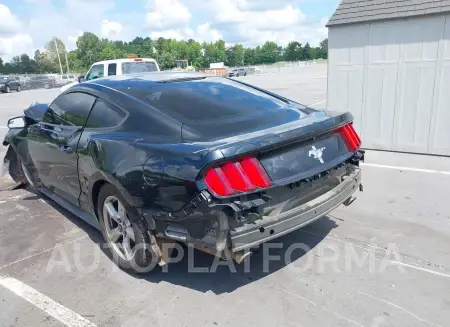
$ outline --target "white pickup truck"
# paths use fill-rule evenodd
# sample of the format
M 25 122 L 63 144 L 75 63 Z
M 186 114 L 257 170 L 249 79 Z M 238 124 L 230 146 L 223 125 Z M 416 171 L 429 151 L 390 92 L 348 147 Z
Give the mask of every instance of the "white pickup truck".
M 81 76 L 78 78 L 78 82 L 71 83 L 66 85 L 61 88 L 61 92 L 65 91 L 72 86 L 82 82 L 91 80 L 107 76 L 118 75 L 122 75 L 145 72 L 160 71 L 160 69 L 155 59 L 149 58 L 145 58 L 129 57 L 131 58 L 101 61 L 94 63 L 90 68 L 86 76 Z

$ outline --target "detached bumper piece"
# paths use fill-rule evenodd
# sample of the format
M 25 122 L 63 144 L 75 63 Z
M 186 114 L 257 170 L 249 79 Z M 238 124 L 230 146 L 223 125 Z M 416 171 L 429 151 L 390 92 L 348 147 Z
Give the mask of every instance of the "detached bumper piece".
M 361 172 L 358 167 L 352 173 L 343 177 L 343 181 L 331 190 L 312 200 L 277 216 L 265 217 L 248 224 L 230 230 L 231 250 L 235 252 L 253 247 L 296 230 L 324 216 L 331 211 L 351 198 L 352 194 L 358 189 L 361 182 Z

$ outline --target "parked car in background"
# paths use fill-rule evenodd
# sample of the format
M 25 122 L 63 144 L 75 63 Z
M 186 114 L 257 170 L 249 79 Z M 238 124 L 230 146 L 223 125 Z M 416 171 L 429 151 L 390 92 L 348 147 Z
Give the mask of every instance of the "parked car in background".
M 55 76 L 39 75 L 38 76 L 34 76 L 30 78 L 30 89 L 44 88 L 49 89 L 49 88 L 53 88 L 57 85 Z
M 19 76 L 20 83 L 22 91 L 23 90 L 31 89 L 30 88 L 30 77 L 26 76 Z
M 73 78 L 71 79 L 69 75 L 57 75 L 56 78 L 56 86 L 60 87 L 74 82 L 75 81 L 74 77 L 75 76 L 71 75 Z
M 0 76 L 0 91 L 4 93 L 8 93 L 12 90 L 17 90 L 15 91 L 20 92 L 21 88 L 20 80 L 19 77 L 15 76 Z
M 77 82 L 71 83 L 62 87 L 60 92 L 63 92 L 72 86 L 77 84 L 83 81 L 88 81 L 107 76 L 124 75 L 138 73 L 142 73 L 160 71 L 160 69 L 155 59 L 149 58 L 140 58 L 133 56 L 128 57 L 130 58 L 122 59 L 118 59 L 102 61 L 94 63 L 91 67 L 88 72 L 85 76 L 79 76 Z
M 247 70 L 246 68 L 233 68 L 229 73 L 229 77 L 233 77 L 246 76 L 248 71 Z

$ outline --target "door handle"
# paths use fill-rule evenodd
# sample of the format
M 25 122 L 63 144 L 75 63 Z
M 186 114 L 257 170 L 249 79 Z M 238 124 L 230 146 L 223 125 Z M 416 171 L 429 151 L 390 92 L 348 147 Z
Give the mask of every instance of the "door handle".
M 60 147 L 60 150 L 66 153 L 71 153 L 73 152 L 73 148 L 67 145 L 64 145 Z

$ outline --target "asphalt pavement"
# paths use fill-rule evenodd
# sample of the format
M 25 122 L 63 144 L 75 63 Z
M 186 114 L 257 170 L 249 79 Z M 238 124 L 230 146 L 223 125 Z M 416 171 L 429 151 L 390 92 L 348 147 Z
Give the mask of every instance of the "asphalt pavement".
M 0 182 L 0 326 L 259 326 L 370 326 L 449 326 L 450 306 L 450 207 L 448 203 L 450 187 L 450 158 L 368 151 L 362 168 L 364 191 L 356 194 L 358 198 L 349 208 L 342 206 L 310 225 L 273 241 L 253 254 L 245 264 L 237 265 L 217 261 L 210 255 L 182 247 L 176 254 L 185 253 L 180 261 L 141 276 L 130 275 L 116 268 L 104 251 L 99 233 L 51 201 L 26 189 L 9 190 L 10 181 L 5 175 Z M 239 78 L 292 98 L 303 103 L 326 108 L 326 65 L 289 69 Z M 51 101 L 59 90 L 37 90 L 0 95 L 0 133 L 4 133 L 7 119 L 19 115 L 29 103 Z

